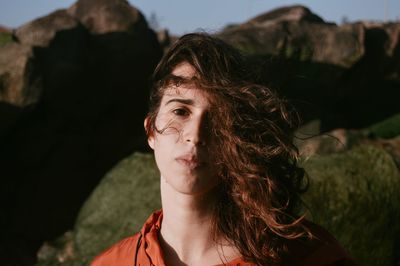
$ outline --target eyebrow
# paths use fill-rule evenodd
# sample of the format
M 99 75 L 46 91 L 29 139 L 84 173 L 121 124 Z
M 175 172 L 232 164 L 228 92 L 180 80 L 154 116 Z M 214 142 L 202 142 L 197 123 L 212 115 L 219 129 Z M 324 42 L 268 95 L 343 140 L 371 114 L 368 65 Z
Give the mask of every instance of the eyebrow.
M 169 100 L 165 103 L 165 105 L 169 105 L 168 104 L 173 102 L 177 102 L 189 105 L 194 105 L 194 101 L 191 99 L 185 99 L 177 98 L 173 98 Z

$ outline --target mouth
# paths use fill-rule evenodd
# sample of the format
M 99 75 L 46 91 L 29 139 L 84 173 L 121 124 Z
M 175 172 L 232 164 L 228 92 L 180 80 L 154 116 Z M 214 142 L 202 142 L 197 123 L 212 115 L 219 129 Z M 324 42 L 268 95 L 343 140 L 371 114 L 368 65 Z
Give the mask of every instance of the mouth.
M 180 164 L 192 170 L 195 169 L 203 167 L 205 164 L 205 162 L 201 160 L 197 159 L 199 158 L 193 155 L 185 155 L 183 156 L 177 157 L 175 160 Z

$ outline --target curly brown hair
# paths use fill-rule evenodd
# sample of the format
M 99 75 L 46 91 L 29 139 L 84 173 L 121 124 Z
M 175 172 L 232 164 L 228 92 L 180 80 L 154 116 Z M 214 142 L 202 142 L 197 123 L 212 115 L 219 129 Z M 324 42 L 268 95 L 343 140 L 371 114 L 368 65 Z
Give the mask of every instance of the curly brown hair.
M 148 135 L 160 130 L 155 127 L 155 120 L 165 88 L 172 82 L 178 85 L 183 82 L 196 82 L 197 87 L 207 91 L 211 102 L 212 109 L 209 116 L 209 129 L 214 141 L 211 152 L 216 163 L 221 182 L 218 204 L 215 208 L 213 228 L 215 240 L 222 236 L 232 243 L 238 249 L 245 260 L 258 265 L 280 265 L 285 259 L 288 253 L 288 245 L 291 240 L 298 239 L 311 235 L 310 231 L 302 225 L 303 216 L 297 214 L 301 202 L 300 195 L 305 191 L 304 170 L 297 165 L 298 151 L 292 142 L 292 133 L 297 124 L 292 121 L 294 116 L 287 103 L 277 96 L 275 92 L 264 86 L 255 84 L 245 59 L 236 49 L 215 37 L 205 34 L 196 33 L 182 36 L 167 52 L 155 70 L 146 129 Z M 178 64 L 186 62 L 193 66 L 197 73 L 195 78 L 188 80 L 170 75 L 172 71 Z

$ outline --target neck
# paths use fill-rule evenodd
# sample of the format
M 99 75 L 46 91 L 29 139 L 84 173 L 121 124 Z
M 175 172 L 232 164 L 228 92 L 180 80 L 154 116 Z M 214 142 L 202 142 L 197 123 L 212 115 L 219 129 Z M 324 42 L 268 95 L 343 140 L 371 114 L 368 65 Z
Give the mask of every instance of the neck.
M 207 258 L 211 260 L 216 256 L 216 260 L 220 260 L 218 250 L 218 244 L 214 241 L 211 229 L 214 207 L 217 199 L 216 191 L 212 190 L 202 195 L 189 195 L 177 192 L 161 177 L 161 194 L 163 210 L 163 218 L 160 235 L 160 241 L 164 254 L 167 265 L 201 265 L 200 262 Z

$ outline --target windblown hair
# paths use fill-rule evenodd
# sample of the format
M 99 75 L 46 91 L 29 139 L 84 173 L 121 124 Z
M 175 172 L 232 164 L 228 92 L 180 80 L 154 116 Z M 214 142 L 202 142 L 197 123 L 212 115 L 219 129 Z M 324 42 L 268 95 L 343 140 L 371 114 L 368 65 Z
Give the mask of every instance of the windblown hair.
M 238 51 L 223 41 L 205 34 L 187 34 L 180 38 L 165 55 L 155 70 L 146 130 L 148 135 L 158 130 L 155 126 L 155 121 L 164 91 L 172 83 L 177 86 L 184 82 L 195 82 L 197 87 L 207 92 L 211 102 L 209 128 L 213 141 L 210 152 L 216 162 L 218 174 L 222 181 L 220 185 L 220 198 L 215 209 L 213 228 L 215 238 L 224 237 L 238 249 L 245 260 L 258 265 L 280 265 L 288 255 L 288 245 L 290 241 L 312 235 L 302 224 L 303 216 L 299 216 L 300 196 L 305 190 L 304 173 L 303 169 L 297 166 L 298 152 L 292 141 L 292 133 L 296 125 L 290 119 L 298 117 L 289 110 L 287 103 L 268 88 L 254 83 L 245 59 Z M 184 62 L 191 64 L 197 72 L 196 77 L 188 80 L 170 75 L 172 70 L 179 64 Z

